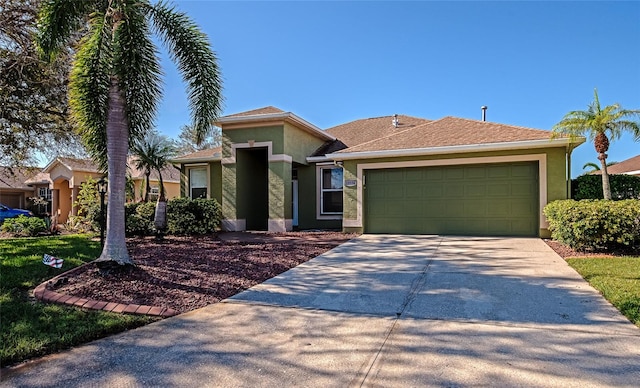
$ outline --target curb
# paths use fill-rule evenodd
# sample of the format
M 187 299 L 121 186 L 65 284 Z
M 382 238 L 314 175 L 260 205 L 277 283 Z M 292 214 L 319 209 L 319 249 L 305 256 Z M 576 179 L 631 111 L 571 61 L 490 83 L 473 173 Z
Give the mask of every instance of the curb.
M 143 315 L 158 316 L 164 318 L 174 316 L 179 314 L 179 312 L 170 308 L 133 304 L 126 304 L 93 300 L 73 296 L 59 293 L 50 290 L 59 278 L 72 275 L 84 266 L 91 263 L 86 263 L 54 277 L 38 285 L 34 290 L 34 294 L 35 298 L 43 302 L 63 304 L 87 309 L 118 313 Z

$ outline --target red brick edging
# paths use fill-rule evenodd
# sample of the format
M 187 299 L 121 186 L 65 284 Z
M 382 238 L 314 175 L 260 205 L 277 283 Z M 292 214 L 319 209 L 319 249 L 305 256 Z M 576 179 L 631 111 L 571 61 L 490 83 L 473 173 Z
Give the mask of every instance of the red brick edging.
M 59 278 L 71 276 L 83 266 L 79 266 L 44 282 L 36 287 L 34 291 L 35 298 L 43 302 L 47 302 L 74 306 L 88 309 L 119 313 L 146 315 L 159 316 L 165 318 L 177 315 L 179 312 L 170 308 L 162 307 L 133 304 L 124 304 L 87 299 L 58 293 L 50 289 L 56 282 Z

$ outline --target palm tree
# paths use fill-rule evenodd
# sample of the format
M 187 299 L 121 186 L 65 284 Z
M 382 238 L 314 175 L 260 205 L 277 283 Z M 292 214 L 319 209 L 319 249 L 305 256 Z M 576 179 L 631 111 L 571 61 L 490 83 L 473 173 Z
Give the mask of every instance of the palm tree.
M 611 200 L 611 193 L 606 160 L 610 142 L 620 137 L 624 131 L 630 131 L 635 134 L 640 133 L 640 125 L 637 121 L 633 121 L 633 117 L 640 117 L 640 110 L 623 110 L 619 104 L 615 104 L 601 107 L 596 88 L 594 91 L 594 100 L 588 107 L 587 111 L 572 111 L 565 115 L 563 119 L 553 127 L 554 136 L 560 134 L 567 135 L 571 138 L 586 135 L 593 141 L 601 166 L 604 199 Z
M 168 138 L 159 134 L 157 131 L 151 131 L 144 138 L 138 141 L 132 146 L 131 153 L 133 157 L 132 161 L 136 169 L 144 171 L 146 179 L 144 202 L 148 202 L 150 190 L 150 177 L 152 170 L 157 170 L 160 178 L 160 187 L 161 195 L 165 194 L 161 174 L 161 170 L 167 165 L 169 161 L 176 153 L 174 143 Z
M 153 4 L 148 0 L 44 0 L 39 15 L 39 29 L 36 40 L 40 51 L 51 60 L 59 52 L 66 50 L 72 33 L 79 30 L 84 34 L 77 47 L 77 52 L 72 68 L 69 87 L 71 114 L 92 157 L 102 169 L 108 171 L 108 194 L 107 233 L 104 248 L 97 261 L 100 265 L 119 264 L 133 264 L 126 247 L 124 206 L 125 200 L 126 163 L 129 146 L 139 140 L 152 128 L 161 94 L 161 72 L 156 46 L 151 38 L 152 32 L 157 34 L 168 50 L 186 82 L 194 127 L 203 134 L 209 131 L 213 120 L 219 115 L 221 107 L 221 80 L 216 59 L 207 38 L 187 15 L 162 2 Z

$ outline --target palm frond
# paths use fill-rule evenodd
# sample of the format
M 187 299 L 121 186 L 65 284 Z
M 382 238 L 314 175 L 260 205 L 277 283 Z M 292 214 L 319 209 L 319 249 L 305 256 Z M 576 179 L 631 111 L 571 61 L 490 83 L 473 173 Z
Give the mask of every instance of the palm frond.
M 85 0 L 81 1 L 73 0 L 44 0 L 41 5 L 38 17 L 38 31 L 36 35 L 36 44 L 41 54 L 49 60 L 55 57 L 58 52 L 67 44 L 72 33 L 81 27 L 85 17 L 99 3 L 105 2 L 101 0 Z
M 123 6 L 124 19 L 118 25 L 114 35 L 114 72 L 118 76 L 120 87 L 124 95 L 129 125 L 129 140 L 131 144 L 140 139 L 153 128 L 159 101 L 161 97 L 161 73 L 157 51 L 154 42 L 150 39 L 151 31 L 144 10 L 140 5 L 140 1 L 126 0 Z
M 178 68 L 187 85 L 189 104 L 191 109 L 193 125 L 198 133 L 198 143 L 202 140 L 213 124 L 213 121 L 220 115 L 222 104 L 222 83 L 215 53 L 211 50 L 208 38 L 186 14 L 177 11 L 165 3 L 161 2 L 146 8 L 151 18 L 155 32 L 161 37 L 171 56 L 177 63 Z
M 103 14 L 94 13 L 90 21 L 90 33 L 84 37 L 80 43 L 73 69 L 70 76 L 69 93 L 69 103 L 80 134 L 89 153 L 102 171 L 106 171 L 107 167 L 106 142 L 106 128 L 111 68 L 111 46 L 110 31 Z

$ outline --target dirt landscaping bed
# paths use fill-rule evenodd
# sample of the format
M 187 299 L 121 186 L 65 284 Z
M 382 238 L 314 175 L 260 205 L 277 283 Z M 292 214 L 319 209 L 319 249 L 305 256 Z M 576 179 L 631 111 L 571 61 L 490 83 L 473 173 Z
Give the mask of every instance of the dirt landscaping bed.
M 166 236 L 163 241 L 156 241 L 153 237 L 128 239 L 129 253 L 137 265 L 116 273 L 103 274 L 94 264 L 88 264 L 80 268 L 71 276 L 65 278 L 51 289 L 56 292 L 88 299 L 125 304 L 136 304 L 171 308 L 181 313 L 203 307 L 234 295 L 315 257 L 357 236 L 335 232 L 293 232 L 276 234 L 264 233 L 217 235 L 193 237 Z

